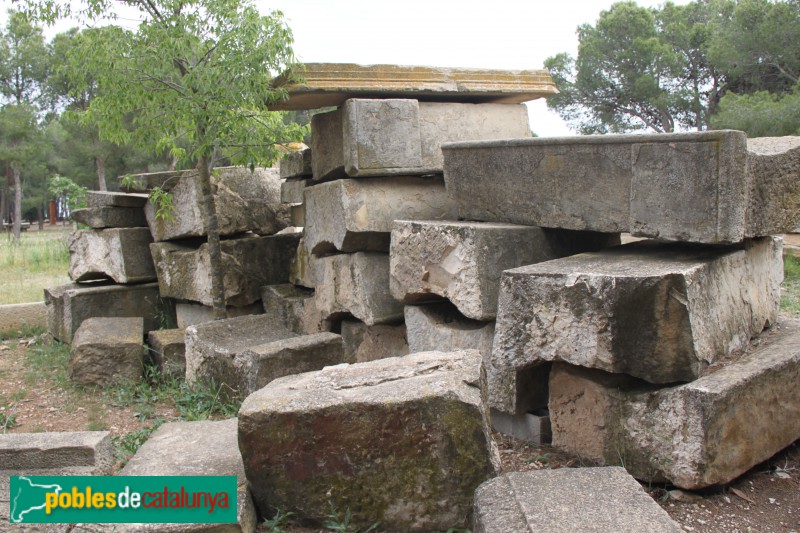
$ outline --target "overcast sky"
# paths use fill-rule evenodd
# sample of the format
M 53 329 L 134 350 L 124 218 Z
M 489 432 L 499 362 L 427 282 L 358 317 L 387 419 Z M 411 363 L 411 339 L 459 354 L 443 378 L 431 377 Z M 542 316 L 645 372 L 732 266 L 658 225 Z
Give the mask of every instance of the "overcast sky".
M 594 23 L 602 10 L 610 8 L 614 0 L 505 0 L 501 1 L 445 0 L 257 0 L 257 4 L 263 14 L 276 9 L 283 12 L 294 34 L 294 50 L 300 61 L 372 64 L 389 64 L 502 69 L 541 69 L 546 58 L 561 52 L 577 53 L 576 27 L 584 23 Z M 566 135 L 571 133 L 557 115 L 548 111 L 543 101 L 529 103 L 532 130 L 542 136 Z M 2 0 L 3 8 L 0 21 L 4 26 L 10 0 Z M 663 4 L 663 0 L 638 0 L 639 5 L 656 6 Z M 686 4 L 690 0 L 674 0 L 678 4 Z M 61 24 L 60 30 L 68 28 L 70 24 Z

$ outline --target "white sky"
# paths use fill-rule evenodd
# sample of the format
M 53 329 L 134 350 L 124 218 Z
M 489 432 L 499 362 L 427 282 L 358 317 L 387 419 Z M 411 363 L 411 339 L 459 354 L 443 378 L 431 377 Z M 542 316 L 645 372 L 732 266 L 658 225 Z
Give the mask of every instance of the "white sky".
M 466 0 L 256 0 L 257 7 L 264 13 L 277 9 L 283 12 L 294 34 L 294 51 L 300 61 L 372 64 L 388 64 L 505 69 L 541 69 L 546 58 L 561 52 L 577 53 L 576 27 L 583 23 L 594 23 L 602 10 L 610 8 L 614 0 L 504 0 L 499 2 Z M 542 137 L 572 134 L 556 114 L 548 111 L 543 99 L 528 104 L 532 130 Z M 3 0 L 0 24 L 5 25 L 7 8 L 11 6 L 10 0 Z M 656 6 L 663 4 L 663 0 L 637 0 L 639 5 Z M 46 32 L 62 31 L 76 24 L 64 23 Z M 673 0 L 677 4 L 687 4 L 690 0 Z

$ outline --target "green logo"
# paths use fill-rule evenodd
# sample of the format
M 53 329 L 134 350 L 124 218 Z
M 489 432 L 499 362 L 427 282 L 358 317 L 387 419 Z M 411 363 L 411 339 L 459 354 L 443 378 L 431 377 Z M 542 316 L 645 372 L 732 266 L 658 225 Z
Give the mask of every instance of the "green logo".
M 237 481 L 235 476 L 11 476 L 10 481 L 10 523 L 237 523 Z

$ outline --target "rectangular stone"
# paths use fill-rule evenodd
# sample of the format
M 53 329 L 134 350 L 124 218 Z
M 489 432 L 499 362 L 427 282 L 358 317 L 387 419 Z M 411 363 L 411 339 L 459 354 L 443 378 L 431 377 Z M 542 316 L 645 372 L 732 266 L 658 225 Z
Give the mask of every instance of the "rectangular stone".
M 251 304 L 261 299 L 261 287 L 268 284 L 288 283 L 291 261 L 299 241 L 298 233 L 269 236 L 246 236 L 220 241 L 224 279 L 226 305 L 239 307 Z M 161 294 L 168 297 L 201 303 L 208 306 L 212 305 L 209 250 L 206 242 L 198 247 L 176 242 L 158 242 L 151 245 L 151 251 L 156 267 Z
M 370 177 L 396 175 L 423 175 L 443 172 L 443 161 L 440 145 L 449 142 L 480 139 L 500 139 L 530 136 L 527 109 L 524 105 L 490 104 L 470 104 L 435 102 L 422 102 L 412 99 L 350 99 L 340 108 L 332 112 L 313 115 L 312 122 L 313 176 L 315 180 L 349 177 Z
M 183 378 L 185 374 L 185 328 L 176 328 L 151 331 L 147 333 L 147 343 L 149 347 L 149 355 L 161 373 L 178 378 Z
M 333 325 L 325 319 L 317 308 L 314 294 L 314 290 L 287 284 L 280 284 L 276 285 L 267 285 L 262 288 L 262 302 L 265 313 L 278 317 L 288 329 L 298 334 L 308 334 L 331 330 Z
M 47 328 L 47 309 L 45 303 L 43 302 L 36 302 L 16 304 L 5 304 L 0 307 L 0 331 L 8 331 L 23 328 L 27 328 L 38 327 Z
M 287 84 L 284 76 L 277 77 L 274 83 L 287 90 L 289 98 L 272 104 L 269 108 L 277 110 L 303 110 L 342 105 L 349 98 L 409 98 L 426 101 L 481 103 L 520 103 L 544 97 L 558 92 L 547 70 L 500 70 L 391 65 L 368 65 L 325 63 L 304 63 L 302 73 L 302 82 Z
M 536 227 L 497 223 L 405 220 L 395 220 L 391 236 L 390 286 L 393 297 L 404 303 L 414 303 L 446 298 L 455 305 L 464 316 L 476 320 L 492 320 L 496 317 L 499 280 L 504 270 L 619 244 L 618 235 L 545 229 Z
M 547 362 L 561 361 L 580 366 L 627 374 L 652 383 L 665 383 L 696 380 L 711 364 L 748 345 L 750 339 L 776 320 L 783 274 L 780 238 L 766 237 L 748 241 L 737 247 L 714 247 L 645 241 L 505 271 L 501 282 L 499 310 L 491 363 L 498 374 L 514 374 Z M 494 408 L 513 413 L 512 389 L 495 386 L 495 391 L 504 390 L 508 395 Z
M 292 205 L 305 203 L 303 194 L 306 187 L 312 183 L 310 179 L 291 179 L 282 181 L 281 186 L 281 203 Z
M 341 325 L 341 332 L 344 348 L 344 361 L 350 363 L 358 363 L 406 355 L 410 352 L 406 336 L 406 328 L 404 324 L 392 325 L 376 325 L 370 326 L 355 320 L 342 320 Z
M 214 316 L 213 307 L 196 303 L 180 302 L 176 302 L 175 307 L 176 321 L 178 328 L 184 329 L 189 326 L 209 322 L 214 320 Z M 260 301 L 248 305 L 242 306 L 226 306 L 226 314 L 228 318 L 234 318 L 240 316 L 245 316 L 263 314 L 264 311 Z
M 68 240 L 68 247 L 70 256 L 69 275 L 73 281 L 88 281 L 100 279 L 111 279 L 121 284 L 147 282 L 156 280 L 156 273 L 152 258 L 149 252 L 149 246 L 153 241 L 150 231 L 146 228 L 110 228 L 101 230 L 76 230 L 71 233 Z
M 495 331 L 494 321 L 486 322 L 476 321 L 465 317 L 451 304 L 446 302 L 423 305 L 408 305 L 404 307 L 404 316 L 410 353 L 436 350 L 443 351 L 454 351 L 466 349 L 474 349 L 480 352 L 486 362 L 491 354 L 491 349 Z
M 143 208 L 148 202 L 148 195 L 141 193 L 124 193 L 100 191 L 87 191 L 86 199 L 88 208 L 103 208 L 108 207 L 131 208 Z
M 147 227 L 147 222 L 143 208 L 137 207 L 96 207 L 94 208 L 75 209 L 71 214 L 72 218 L 77 222 L 88 226 L 93 229 L 120 228 L 130 228 Z
M 279 163 L 280 177 L 283 179 L 311 177 L 312 173 L 312 152 L 310 147 L 302 150 L 292 151 L 285 153 Z
M 389 254 L 359 252 L 352 254 L 338 254 L 317 259 L 318 270 L 315 274 L 317 285 L 315 295 L 317 307 L 326 319 L 346 318 L 349 314 L 369 325 L 397 322 L 403 317 L 403 306 L 391 297 L 389 289 Z
M 194 168 L 186 170 L 175 170 L 124 175 L 117 178 L 120 190 L 129 194 L 137 194 L 143 196 L 147 196 L 152 189 L 159 188 L 168 190 L 175 186 L 178 180 L 184 177 L 196 176 L 197 172 Z M 90 203 L 89 207 L 93 207 Z
M 310 253 L 321 255 L 336 252 L 379 251 L 388 252 L 393 222 L 397 219 L 413 219 L 434 220 L 455 218 L 455 209 L 440 178 L 387 177 L 364 180 L 338 180 L 309 187 L 305 190 L 306 221 L 304 242 Z
M 298 204 L 290 206 L 290 224 L 295 227 L 303 228 L 306 224 L 306 209 L 305 204 Z
M 656 482 L 667 480 L 678 487 L 691 490 L 728 483 L 800 438 L 800 389 L 796 386 L 800 378 L 800 325 L 794 320 L 761 337 L 761 345 L 753 351 L 690 383 L 658 389 L 628 377 L 562 364 L 553 364 L 550 381 L 550 412 L 553 434 L 553 445 L 586 458 L 612 464 L 623 462 L 626 469 L 639 479 Z
M 67 369 L 70 381 L 75 385 L 87 387 L 105 387 L 111 385 L 123 385 L 139 381 L 143 373 L 143 339 L 144 333 L 142 317 L 94 317 L 84 320 L 74 335 Z
M 60 470 L 66 475 L 71 469 L 80 468 L 83 475 L 110 475 L 114 461 L 114 453 L 110 431 L 81 431 L 76 432 L 11 433 L 0 435 L 0 470 L 6 475 L 36 475 L 37 470 Z
M 537 444 L 549 444 L 552 438 L 552 434 L 549 417 L 546 410 L 538 410 L 533 413 L 524 413 L 520 415 L 511 415 L 492 409 L 491 414 L 492 426 L 493 430 L 513 437 L 516 439 L 526 441 Z
M 446 187 L 457 203 L 459 218 L 526 224 L 548 227 L 609 232 L 629 232 L 636 236 L 658 237 L 663 239 L 707 243 L 737 243 L 748 237 L 786 233 L 800 220 L 800 207 L 796 199 L 800 193 L 800 182 L 793 177 L 800 162 L 800 141 L 746 140 L 745 133 L 732 131 L 642 135 L 611 135 L 559 138 L 545 138 L 455 143 L 443 146 Z

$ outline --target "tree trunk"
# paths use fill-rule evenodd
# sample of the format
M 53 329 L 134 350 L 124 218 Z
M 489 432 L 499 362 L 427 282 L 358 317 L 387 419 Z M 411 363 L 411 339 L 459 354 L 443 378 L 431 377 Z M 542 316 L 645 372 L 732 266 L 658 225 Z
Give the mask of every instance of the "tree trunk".
M 10 169 L 9 163 L 7 161 L 6 166 L 6 178 L 3 183 L 2 194 L 0 194 L 0 222 L 4 222 L 8 219 L 9 209 L 10 181 L 11 180 Z
M 21 213 L 22 190 L 20 176 L 19 167 L 17 162 L 13 162 L 11 165 L 13 185 L 15 190 L 14 199 L 14 204 L 13 237 L 14 242 L 19 243 L 21 231 Z
M 213 315 L 215 320 L 227 318 L 224 283 L 224 277 L 222 269 L 222 258 L 219 231 L 214 199 L 210 176 L 210 157 L 205 155 L 200 157 L 197 167 L 199 183 L 203 196 L 204 219 L 208 239 L 211 281 L 211 291 L 213 306 Z
M 106 182 L 106 171 L 105 167 L 106 161 L 104 157 L 98 156 L 96 158 L 97 172 L 99 191 L 107 191 Z

